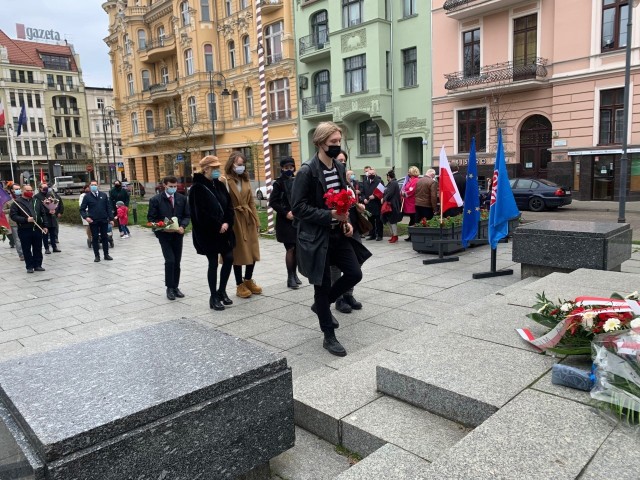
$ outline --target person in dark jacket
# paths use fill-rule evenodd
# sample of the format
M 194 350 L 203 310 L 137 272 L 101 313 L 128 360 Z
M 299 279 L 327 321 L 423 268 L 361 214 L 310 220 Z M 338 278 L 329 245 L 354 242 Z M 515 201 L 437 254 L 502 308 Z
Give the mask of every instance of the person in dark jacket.
M 291 157 L 285 157 L 280 161 L 281 175 L 274 183 L 269 199 L 269 206 L 276 211 L 276 237 L 277 241 L 284 244 L 286 251 L 285 258 L 285 262 L 287 270 L 287 288 L 297 289 L 302 282 L 298 278 L 296 273 L 297 269 L 296 254 L 296 230 L 293 225 L 294 216 L 291 210 L 291 195 L 293 186 L 295 170 L 295 160 Z
M 371 215 L 370 220 L 374 228 L 370 233 L 366 240 L 374 240 L 381 241 L 383 237 L 383 224 L 380 216 L 381 212 L 381 200 L 373 194 L 379 184 L 385 185 L 384 184 L 379 176 L 377 176 L 375 169 L 369 167 L 365 167 L 365 172 L 366 178 L 363 183 L 362 188 L 362 200 Z
M 382 219 L 383 223 L 389 223 L 391 230 L 392 236 L 388 243 L 396 243 L 398 240 L 398 234 L 397 223 L 403 219 L 403 213 L 401 207 L 401 201 L 400 188 L 397 182 L 394 169 L 391 169 L 387 174 L 387 183 L 383 197 L 383 201 L 387 203 L 391 206 L 391 212 L 382 215 Z
M 130 195 L 128 191 L 124 188 L 119 180 L 116 180 L 112 189 L 110 190 L 109 195 L 114 215 L 117 210 L 116 205 L 118 201 L 122 201 L 125 205 L 125 206 L 129 207 L 130 199 Z
M 49 220 L 47 210 L 40 200 L 34 197 L 33 189 L 30 184 L 25 184 L 19 191 L 10 210 L 10 218 L 17 224 L 18 234 L 21 244 L 27 273 L 46 270 L 42 267 L 43 256 L 42 251 L 42 236 L 48 232 Z
M 216 156 L 206 156 L 199 163 L 201 173 L 196 173 L 193 178 L 193 184 L 189 193 L 189 205 L 193 223 L 192 240 L 197 253 L 206 256 L 208 260 L 208 271 L 207 276 L 210 292 L 210 308 L 217 310 L 224 310 L 226 305 L 230 305 L 234 303 L 227 295 L 226 288 L 233 264 L 233 249 L 235 245 L 235 237 L 233 228 L 234 218 L 234 211 L 230 195 L 225 186 L 220 180 L 222 163 Z M 220 272 L 219 286 L 216 288 L 218 261 L 219 256 L 222 260 L 222 266 Z
M 105 193 L 100 191 L 96 181 L 91 181 L 90 186 L 90 192 L 85 195 L 79 208 L 80 214 L 89 224 L 91 230 L 93 251 L 95 256 L 94 262 L 100 262 L 99 241 L 102 241 L 104 259 L 109 261 L 114 259 L 109 254 L 108 231 L 108 224 L 114 225 L 112 220 L 114 216 L 109 199 Z
M 62 200 L 53 190 L 49 188 L 47 182 L 42 182 L 39 188 L 39 193 L 34 196 L 36 198 L 40 200 L 46 207 L 49 223 L 48 233 L 42 237 L 45 250 L 45 254 L 51 254 L 51 250 L 58 253 L 62 251 L 57 248 L 58 228 L 58 220 L 62 215 L 64 211 L 64 205 Z M 49 242 L 51 245 L 51 249 L 49 249 Z
M 342 136 L 342 130 L 333 122 L 322 122 L 316 127 L 313 137 L 313 142 L 317 149 L 316 155 L 302 165 L 295 178 L 292 195 L 292 210 L 297 222 L 297 243 L 296 248 L 299 270 L 314 286 L 314 296 L 315 302 L 311 309 L 318 315 L 320 327 L 324 334 L 323 347 L 332 354 L 345 357 L 346 351 L 336 338 L 330 306 L 341 295 L 361 281 L 363 275 L 360 266 L 371 254 L 364 246 L 352 239 L 353 229 L 348 220 L 348 213 L 342 214 L 328 208 L 323 197 L 329 189 L 339 190 L 347 188 L 344 166 L 335 160 L 339 153 Z M 342 277 L 331 286 L 330 265 L 336 265 L 342 272 Z
M 150 198 L 147 218 L 148 222 L 158 222 L 177 217 L 178 229 L 156 230 L 155 234 L 159 241 L 165 261 L 165 277 L 166 295 L 169 300 L 185 297 L 179 288 L 184 234 L 186 228 L 190 222 L 190 214 L 188 202 L 185 196 L 177 193 L 177 178 L 173 176 L 166 176 L 162 181 L 164 185 L 164 191 Z

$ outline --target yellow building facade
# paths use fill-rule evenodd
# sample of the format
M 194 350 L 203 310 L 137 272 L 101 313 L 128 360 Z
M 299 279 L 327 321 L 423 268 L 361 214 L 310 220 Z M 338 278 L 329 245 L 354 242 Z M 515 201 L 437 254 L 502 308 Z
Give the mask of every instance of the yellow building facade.
M 300 162 L 297 122 L 297 91 L 295 71 L 295 51 L 291 0 L 130 0 L 106 1 L 102 6 L 109 17 L 109 35 L 104 39 L 109 47 L 113 74 L 114 104 L 121 122 L 121 132 L 126 176 L 152 186 L 166 174 L 176 174 L 181 182 L 190 182 L 193 168 L 203 156 L 215 152 L 224 162 L 232 151 L 240 150 L 248 157 L 248 170 L 255 180 L 264 181 L 264 163 L 256 20 L 256 1 L 261 5 L 264 38 L 266 105 L 268 111 L 270 152 L 274 175 L 278 175 L 279 158 L 290 154 Z

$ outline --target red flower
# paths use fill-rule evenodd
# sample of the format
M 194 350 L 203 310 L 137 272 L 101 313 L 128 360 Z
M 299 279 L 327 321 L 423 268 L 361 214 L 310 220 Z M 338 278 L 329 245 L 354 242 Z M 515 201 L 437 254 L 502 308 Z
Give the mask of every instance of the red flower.
M 355 199 L 350 192 L 344 189 L 336 192 L 334 189 L 329 189 L 324 196 L 327 207 L 331 209 L 335 209 L 339 215 L 343 215 L 347 213 L 350 207 L 356 203 Z

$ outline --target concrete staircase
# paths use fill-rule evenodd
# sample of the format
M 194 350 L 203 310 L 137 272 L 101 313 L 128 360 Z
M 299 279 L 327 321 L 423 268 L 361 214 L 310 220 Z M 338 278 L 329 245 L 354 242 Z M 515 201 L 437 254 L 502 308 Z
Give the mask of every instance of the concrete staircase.
M 556 358 L 534 352 L 519 338 L 514 329 L 525 325 L 538 335 L 545 329 L 525 317 L 535 300 L 535 293 L 544 291 L 550 299 L 568 299 L 580 295 L 607 295 L 615 291 L 626 295 L 640 286 L 640 274 L 582 270 L 566 274 L 555 273 L 541 279 L 530 278 L 505 288 L 472 304 L 455 308 L 428 324 L 409 330 L 335 362 L 336 371 L 312 373 L 294 382 L 295 424 L 336 445 L 342 445 L 366 458 L 337 477 L 342 480 L 348 479 L 539 478 L 583 479 L 592 478 L 637 478 L 640 471 L 640 443 L 639 438 L 600 415 L 591 407 L 588 393 L 552 385 L 549 371 L 556 361 L 588 365 L 588 358 Z M 621 441 L 625 448 L 624 461 L 611 453 Z

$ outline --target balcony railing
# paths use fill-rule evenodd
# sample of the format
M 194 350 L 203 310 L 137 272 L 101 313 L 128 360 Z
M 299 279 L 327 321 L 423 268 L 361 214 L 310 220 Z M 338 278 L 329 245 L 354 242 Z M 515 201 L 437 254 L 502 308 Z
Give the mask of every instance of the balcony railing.
M 328 30 L 312 34 L 299 39 L 299 55 L 301 56 L 307 53 L 318 50 L 322 49 L 329 46 L 329 31 Z
M 547 76 L 547 59 L 537 57 L 534 62 L 524 65 L 515 64 L 511 61 L 482 67 L 478 75 L 469 75 L 464 72 L 457 72 L 445 75 L 446 79 L 445 89 L 449 90 L 453 90 L 485 84 L 504 82 L 514 82 L 526 80 L 534 80 L 538 78 L 543 78 Z
M 268 115 L 269 121 L 275 122 L 277 121 L 281 121 L 290 120 L 291 118 L 291 110 L 279 110 L 281 111 L 270 112 Z
M 72 115 L 76 116 L 80 115 L 80 112 L 78 108 L 54 108 L 54 115 Z
M 283 53 L 273 53 L 275 54 L 267 55 L 266 60 L 266 65 L 270 65 L 282 61 L 283 57 Z
M 88 154 L 86 153 L 79 153 L 67 152 L 57 153 L 56 151 L 55 155 L 55 159 L 58 160 L 88 160 L 89 158 Z
M 323 94 L 302 99 L 302 115 L 309 115 L 328 112 L 330 111 L 331 103 L 331 94 Z
M 443 6 L 444 10 L 448 12 L 454 11 L 465 7 L 470 3 L 477 1 L 478 0 L 446 0 Z
M 167 35 L 159 38 L 152 39 L 146 43 L 145 48 L 140 50 L 144 50 L 147 52 L 157 48 L 161 48 L 167 46 L 172 46 L 174 43 L 174 35 Z

